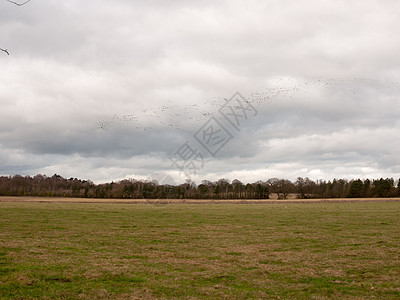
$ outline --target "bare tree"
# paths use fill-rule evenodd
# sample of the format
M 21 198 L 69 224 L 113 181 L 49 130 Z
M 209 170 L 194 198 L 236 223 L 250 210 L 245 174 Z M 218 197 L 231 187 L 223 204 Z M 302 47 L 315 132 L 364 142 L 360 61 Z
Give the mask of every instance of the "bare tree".
M 14 1 L 9 0 L 5 0 L 8 2 L 18 6 L 22 6 L 26 4 L 32 0 L 27 0 L 23 2 L 19 3 Z M 0 51 L 2 51 L 6 53 L 8 55 L 10 55 L 7 49 L 0 48 Z
M 32 0 L 27 0 L 21 3 L 15 2 L 16 1 L 7 0 L 6 1 L 16 5 L 18 6 L 22 6 L 26 4 Z

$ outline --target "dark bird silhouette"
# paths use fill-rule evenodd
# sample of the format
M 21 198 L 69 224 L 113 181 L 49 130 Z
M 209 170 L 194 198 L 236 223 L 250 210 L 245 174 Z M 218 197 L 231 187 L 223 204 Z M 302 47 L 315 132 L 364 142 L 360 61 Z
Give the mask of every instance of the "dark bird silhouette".
M 8 54 L 6 55 L 10 55 L 7 49 L 4 49 L 0 48 L 0 50 L 6 53 Z

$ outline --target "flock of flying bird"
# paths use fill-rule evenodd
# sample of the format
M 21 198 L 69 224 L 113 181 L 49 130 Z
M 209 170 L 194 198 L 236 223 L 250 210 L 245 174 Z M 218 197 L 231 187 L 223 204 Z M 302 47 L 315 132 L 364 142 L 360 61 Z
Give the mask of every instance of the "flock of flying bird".
M 197 104 L 191 104 L 184 106 L 174 105 L 169 99 L 168 104 L 142 110 L 139 114 L 130 114 L 120 115 L 114 114 L 110 119 L 97 122 L 97 128 L 105 130 L 114 125 L 127 125 L 139 130 L 150 130 L 155 126 L 159 128 L 160 126 L 173 129 L 179 132 L 184 132 L 180 125 L 189 122 L 204 122 L 219 111 L 217 110 L 229 99 L 221 98 L 217 98 Z M 366 86 L 377 88 L 400 88 L 399 84 L 368 79 L 358 78 L 335 78 L 331 79 L 316 79 L 305 81 L 299 83 L 294 80 L 284 79 L 280 79 L 274 87 L 267 88 L 250 94 L 245 97 L 255 108 L 266 103 L 282 99 L 287 99 L 292 100 L 307 97 L 307 93 L 313 88 L 350 88 L 353 94 L 357 94 L 357 89 L 361 86 Z

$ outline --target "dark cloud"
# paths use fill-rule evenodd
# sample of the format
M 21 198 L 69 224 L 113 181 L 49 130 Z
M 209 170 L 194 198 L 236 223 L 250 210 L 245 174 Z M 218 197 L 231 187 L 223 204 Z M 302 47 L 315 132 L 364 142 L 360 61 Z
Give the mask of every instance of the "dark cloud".
M 11 55 L 0 55 L 0 102 L 0 174 L 61 173 L 65 176 L 89 178 L 100 182 L 132 176 L 143 178 L 157 172 L 169 172 L 177 181 L 183 180 L 169 159 L 186 141 L 205 156 L 204 167 L 193 179 L 238 178 L 247 181 L 277 177 L 295 178 L 300 175 L 314 178 L 400 176 L 400 163 L 397 152 L 400 147 L 397 136 L 400 111 L 398 101 L 400 87 L 398 17 L 396 13 L 400 7 L 396 1 L 352 1 L 323 2 L 314 0 L 296 3 L 285 1 L 205 1 L 199 2 L 175 1 L 121 1 L 78 2 L 32 1 L 22 7 L 0 3 L 0 47 L 8 49 Z M 213 158 L 192 135 L 214 115 L 232 133 L 233 139 Z M 235 91 L 239 91 L 257 108 L 258 114 L 243 122 L 239 133 L 218 114 L 218 110 Z

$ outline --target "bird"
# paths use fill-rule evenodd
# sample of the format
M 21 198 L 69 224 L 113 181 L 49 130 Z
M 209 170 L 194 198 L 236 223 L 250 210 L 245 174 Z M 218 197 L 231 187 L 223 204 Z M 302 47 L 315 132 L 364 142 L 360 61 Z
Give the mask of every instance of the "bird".
M 7 49 L 4 49 L 0 48 L 0 50 L 4 52 L 8 55 L 10 55 Z

